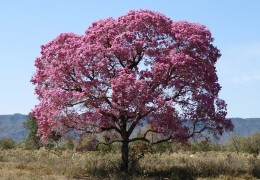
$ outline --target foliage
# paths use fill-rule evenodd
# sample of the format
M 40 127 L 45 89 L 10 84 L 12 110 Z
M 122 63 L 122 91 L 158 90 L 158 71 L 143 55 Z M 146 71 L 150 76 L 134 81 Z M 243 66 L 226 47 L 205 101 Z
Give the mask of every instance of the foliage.
M 94 134 L 89 134 L 91 135 L 86 135 L 81 137 L 79 141 L 77 142 L 76 147 L 76 151 L 80 152 L 95 151 L 97 150 L 98 140 L 96 135 Z
M 4 138 L 0 139 L 0 149 L 10 149 L 15 148 L 16 143 L 13 139 L 9 138 Z
M 69 136 L 64 139 L 55 144 L 53 147 L 55 150 L 63 150 L 61 151 L 70 150 L 74 150 L 76 145 L 76 141 L 75 138 L 74 138 L 70 136 Z
M 183 149 L 183 144 L 179 143 L 173 143 L 175 142 L 168 143 L 170 142 L 167 142 L 163 143 L 157 144 L 153 146 L 154 151 L 158 153 L 166 153 L 179 152 L 177 151 L 181 149 L 182 147 Z
M 227 149 L 233 151 L 240 152 L 244 152 L 251 153 L 257 155 L 259 154 L 260 150 L 260 133 L 255 133 L 248 137 L 238 136 L 234 136 L 228 141 L 227 145 Z
M 28 116 L 27 120 L 23 123 L 24 128 L 26 128 L 29 132 L 29 133 L 25 141 L 25 148 L 28 149 L 39 149 L 41 145 L 39 136 L 37 134 L 38 126 L 37 122 L 35 118 L 31 116 Z
M 118 142 L 122 143 L 122 159 L 121 170 L 126 172 L 128 168 L 129 143 L 136 141 L 143 141 L 150 144 L 165 142 L 173 139 L 177 141 L 187 141 L 190 137 L 200 134 L 204 131 L 220 136 L 224 131 L 233 129 L 231 121 L 226 118 L 226 103 L 217 97 L 221 87 L 217 81 L 217 77 L 215 64 L 220 56 L 219 50 L 212 44 L 213 39 L 209 30 L 203 25 L 181 21 L 177 22 L 173 21 L 162 14 L 147 10 L 132 11 L 116 19 L 110 18 L 95 22 L 88 28 L 83 36 L 70 33 L 63 33 L 49 43 L 41 47 L 41 56 L 35 60 L 36 72 L 31 81 L 36 85 L 35 91 L 40 102 L 31 113 L 38 119 L 39 133 L 43 142 L 49 138 L 53 130 L 63 135 L 69 130 L 85 131 L 87 133 L 101 133 L 105 131 L 113 131 L 115 135 L 107 144 Z M 131 136 L 134 130 L 145 125 L 149 127 L 142 137 L 135 137 Z M 154 141 L 148 137 L 151 133 L 160 134 L 162 139 Z
M 249 138 L 249 144 L 247 149 L 249 150 L 247 152 L 254 154 L 260 154 L 260 133 L 256 133 L 254 134 L 250 137 Z
M 203 152 L 216 151 L 220 151 L 224 150 L 225 145 L 224 147 L 224 145 L 217 144 L 219 143 L 211 142 L 210 140 L 206 139 L 204 140 L 203 140 L 196 142 L 193 141 L 189 142 L 188 147 L 187 149 L 194 152 Z

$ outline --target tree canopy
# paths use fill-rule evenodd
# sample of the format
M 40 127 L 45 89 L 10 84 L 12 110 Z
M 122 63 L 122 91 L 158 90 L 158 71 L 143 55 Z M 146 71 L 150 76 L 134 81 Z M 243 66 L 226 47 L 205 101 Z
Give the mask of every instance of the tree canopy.
M 213 39 L 209 30 L 204 25 L 182 21 L 173 21 L 162 14 L 148 10 L 129 11 L 128 13 L 116 19 L 110 18 L 94 22 L 86 31 L 84 35 L 78 35 L 71 33 L 63 33 L 47 44 L 41 47 L 41 56 L 35 60 L 36 72 L 31 81 L 36 86 L 35 91 L 40 102 L 33 110 L 32 114 L 38 121 L 40 137 L 44 142 L 54 130 L 63 134 L 70 130 L 76 130 L 88 133 L 99 133 L 105 131 L 113 131 L 116 135 L 105 143 L 122 142 L 122 162 L 127 161 L 128 157 L 128 144 L 136 140 L 141 140 L 151 144 L 170 140 L 185 141 L 197 134 L 207 131 L 219 136 L 226 130 L 232 130 L 233 126 L 230 120 L 226 118 L 227 113 L 226 103 L 217 96 L 221 88 L 218 82 L 215 65 L 220 55 L 219 50 L 212 44 Z M 144 125 L 149 127 L 142 137 L 132 137 L 133 130 Z M 161 139 L 154 143 L 148 136 L 149 133 L 161 134 Z M 123 169 L 128 167 L 125 162 Z

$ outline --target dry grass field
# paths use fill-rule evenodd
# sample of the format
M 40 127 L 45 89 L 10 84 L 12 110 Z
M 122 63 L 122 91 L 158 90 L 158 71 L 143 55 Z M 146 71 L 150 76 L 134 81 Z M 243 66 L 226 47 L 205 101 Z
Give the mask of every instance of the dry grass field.
M 103 154 L 96 152 L 79 153 L 74 151 L 64 151 L 46 150 L 44 147 L 39 150 L 24 150 L 20 149 L 0 150 L 0 179 L 6 180 L 4 179 L 17 180 L 21 179 L 28 180 L 36 180 L 40 179 L 47 180 L 86 179 L 224 179 L 228 180 L 237 179 L 255 179 L 260 178 L 260 156 L 254 156 L 250 154 L 242 153 L 238 154 L 229 152 L 203 152 L 199 153 L 183 152 L 175 153 L 147 154 L 141 159 L 138 164 L 133 161 L 132 164 L 134 168 L 130 169 L 131 175 L 127 178 L 122 174 L 120 174 L 117 167 L 120 161 L 120 153 L 113 153 Z

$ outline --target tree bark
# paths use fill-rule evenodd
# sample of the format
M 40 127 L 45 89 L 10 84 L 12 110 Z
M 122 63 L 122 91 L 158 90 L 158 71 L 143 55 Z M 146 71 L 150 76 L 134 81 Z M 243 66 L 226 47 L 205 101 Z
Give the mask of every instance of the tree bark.
M 129 163 L 129 141 L 123 141 L 121 148 L 121 154 L 122 156 L 120 168 L 121 172 L 128 173 Z

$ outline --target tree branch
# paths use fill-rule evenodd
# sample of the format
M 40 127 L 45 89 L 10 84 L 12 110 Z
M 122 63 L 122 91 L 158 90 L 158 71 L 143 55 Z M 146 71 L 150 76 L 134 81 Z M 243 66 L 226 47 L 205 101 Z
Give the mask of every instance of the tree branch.
M 109 127 L 105 128 L 107 127 L 102 127 L 100 128 L 103 133 L 105 131 L 116 130 L 120 135 L 121 131 L 115 126 L 110 126 L 112 127 Z
M 142 59 L 144 55 L 144 53 L 142 50 L 141 52 L 137 54 L 139 55 L 137 61 L 133 60 L 135 61 L 129 66 L 129 69 L 131 69 L 139 64 L 139 63 Z
M 172 139 L 172 136 L 169 136 L 168 138 L 161 140 L 151 143 L 151 145 L 159 144 L 160 143 L 167 142 Z
M 143 136 L 144 137 L 139 137 L 130 139 L 129 142 L 139 141 L 143 141 L 149 143 L 147 144 L 153 145 L 161 143 L 166 142 L 172 139 L 172 136 L 169 136 L 168 138 L 156 141 L 157 142 L 152 142 L 148 139 L 146 137 L 149 132 L 157 133 L 161 133 L 155 130 L 150 129 L 148 130 L 147 130 Z
M 120 64 L 124 69 L 125 67 L 125 66 L 122 61 L 118 58 L 118 60 Z
M 81 104 L 86 102 L 86 100 L 81 100 L 83 101 L 79 101 L 74 103 L 70 103 L 66 104 L 66 106 L 71 107 L 75 106 L 76 105 Z
M 196 123 L 194 123 L 193 128 L 193 132 L 187 137 L 189 138 L 193 137 L 195 134 L 199 134 L 208 129 L 215 131 L 213 130 L 215 129 L 207 126 L 205 126 L 198 131 L 194 130 L 196 129 Z
M 149 132 L 159 133 L 161 133 L 155 130 L 150 129 L 145 132 L 143 137 L 145 137 L 146 139 L 146 137 Z
M 127 132 L 127 133 L 128 136 L 129 138 L 132 133 L 138 122 L 141 118 L 141 117 L 140 113 L 137 113 L 137 115 L 134 121 L 131 125 L 128 131 Z
M 129 140 L 129 142 L 140 141 L 144 141 L 148 143 L 150 143 L 150 140 L 149 140 L 144 137 L 136 137 L 138 138 L 133 138 Z
M 108 98 L 109 97 L 104 97 L 105 101 L 111 106 L 112 106 L 112 104 Z
M 181 93 L 185 86 L 181 86 L 177 94 L 174 95 L 172 99 L 174 99 L 178 97 L 178 95 L 179 97 Z
M 105 145 L 110 145 L 117 142 L 122 143 L 124 141 L 120 140 L 116 140 L 112 141 L 108 143 L 103 142 L 99 142 L 96 146 L 97 149 L 98 147 L 98 146 L 102 144 Z

